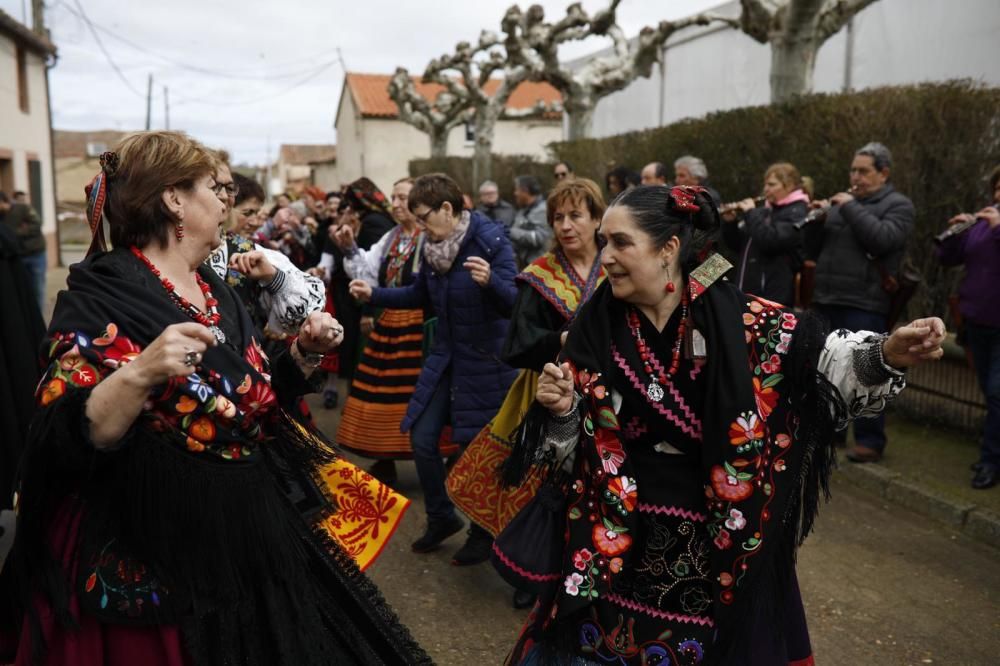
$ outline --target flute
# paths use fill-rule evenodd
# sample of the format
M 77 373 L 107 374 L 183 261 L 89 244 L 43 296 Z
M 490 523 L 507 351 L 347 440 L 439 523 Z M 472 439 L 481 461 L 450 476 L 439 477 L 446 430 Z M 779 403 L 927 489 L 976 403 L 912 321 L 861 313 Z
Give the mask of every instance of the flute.
M 723 204 L 719 206 L 719 213 L 722 214 L 736 210 L 737 210 L 741 202 L 737 201 Z M 765 201 L 765 196 L 758 196 L 753 198 L 755 206 L 759 205 Z
M 978 217 L 965 222 L 962 222 L 951 225 L 942 232 L 933 238 L 934 243 L 939 245 L 949 238 L 963 234 L 970 229 L 983 218 Z M 1000 204 L 995 204 L 991 207 L 1000 209 Z
M 796 230 L 800 230 L 810 224 L 818 222 L 825 222 L 830 210 L 831 206 L 821 206 L 811 210 L 803 219 L 793 224 L 793 226 Z M 847 192 L 853 195 L 857 190 L 856 186 L 852 185 L 848 187 Z

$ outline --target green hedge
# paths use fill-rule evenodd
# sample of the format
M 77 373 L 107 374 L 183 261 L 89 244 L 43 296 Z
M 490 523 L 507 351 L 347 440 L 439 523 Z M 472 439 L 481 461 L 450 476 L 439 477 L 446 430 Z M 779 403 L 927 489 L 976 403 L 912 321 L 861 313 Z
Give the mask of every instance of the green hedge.
M 1000 161 L 1000 90 L 965 81 L 872 89 L 857 93 L 809 95 L 784 104 L 736 109 L 648 130 L 605 138 L 553 143 L 550 148 L 556 159 L 571 161 L 577 173 L 603 183 L 604 174 L 617 164 L 637 170 L 652 160 L 671 164 L 678 155 L 695 154 L 707 162 L 711 183 L 727 202 L 759 193 L 764 170 L 772 162 L 789 161 L 814 180 L 817 197 L 825 197 L 848 188 L 848 168 L 855 150 L 870 141 L 881 141 L 893 151 L 892 183 L 914 201 L 917 212 L 916 232 L 909 245 L 910 256 L 925 275 L 926 281 L 911 303 L 910 313 L 946 314 L 946 301 L 960 275 L 960 269 L 943 270 L 935 262 L 930 238 L 944 228 L 949 217 L 960 211 L 974 211 L 989 201 L 985 177 Z M 511 195 L 513 177 L 521 173 L 535 174 L 546 188 L 552 187 L 551 163 L 540 163 L 529 157 L 496 156 L 492 170 L 505 198 Z M 417 160 L 410 163 L 411 175 L 440 170 L 452 174 L 473 197 L 478 184 L 471 183 L 471 159 L 447 158 L 440 160 Z
M 707 162 L 711 183 L 727 202 L 759 193 L 764 171 L 771 162 L 789 161 L 814 180 L 816 195 L 825 198 L 849 186 L 848 168 L 855 150 L 870 141 L 882 141 L 893 153 L 892 183 L 914 201 L 917 214 L 916 232 L 909 245 L 910 255 L 927 280 L 910 305 L 910 313 L 946 314 L 946 303 L 961 269 L 943 270 L 934 259 L 931 238 L 945 227 L 947 219 L 959 211 L 974 211 L 990 201 L 985 177 L 1000 161 L 1000 88 L 984 88 L 966 80 L 945 83 L 873 89 L 855 93 L 810 95 L 785 104 L 740 109 L 711 114 L 704 118 L 681 121 L 668 126 L 606 138 L 555 143 L 550 147 L 557 158 L 570 161 L 578 173 L 599 180 L 613 166 L 623 164 L 637 170 L 652 160 L 671 164 L 678 155 L 695 154 Z
M 541 162 L 529 155 L 493 155 L 491 168 L 493 180 L 497 183 L 502 197 L 512 203 L 514 177 L 521 175 L 535 175 L 542 184 L 543 192 L 553 187 L 552 164 Z M 412 160 L 409 164 L 410 175 L 414 177 L 431 172 L 445 172 L 456 180 L 464 192 L 469 194 L 476 201 L 480 183 L 472 183 L 472 158 L 446 157 Z

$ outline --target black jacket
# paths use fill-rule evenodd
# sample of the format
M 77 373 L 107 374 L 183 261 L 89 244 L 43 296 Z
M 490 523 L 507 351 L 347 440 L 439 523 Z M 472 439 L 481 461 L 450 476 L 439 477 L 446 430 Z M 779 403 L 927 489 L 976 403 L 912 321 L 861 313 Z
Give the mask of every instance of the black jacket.
M 882 275 L 873 258 L 878 260 L 889 275 L 896 275 L 903 258 L 906 242 L 912 231 L 915 220 L 914 206 L 908 198 L 887 184 L 876 193 L 863 199 L 857 199 L 832 208 L 824 225 L 810 230 L 809 244 L 818 246 L 818 253 L 813 302 L 820 305 L 834 305 L 850 307 L 874 313 L 888 314 L 891 297 L 882 289 Z
M 808 208 L 804 201 L 798 201 L 779 207 L 769 208 L 763 207 L 752 209 L 747 213 L 745 221 L 739 224 L 724 224 L 723 233 L 727 244 L 740 255 L 736 271 L 737 286 L 743 291 L 790 307 L 794 305 L 794 278 L 802 263 L 802 232 L 795 229 L 794 224 L 806 216 Z
M 501 225 L 506 229 L 510 228 L 514 220 L 516 213 L 515 208 L 508 202 L 502 199 L 498 199 L 497 203 L 493 206 L 489 206 L 482 203 L 476 206 L 476 210 Z
M 46 250 L 46 242 L 42 230 L 42 223 L 36 211 L 30 205 L 19 203 L 13 203 L 9 211 L 4 214 L 0 214 L 0 221 L 11 229 L 17 237 L 19 245 L 19 253 L 23 256 L 36 254 Z

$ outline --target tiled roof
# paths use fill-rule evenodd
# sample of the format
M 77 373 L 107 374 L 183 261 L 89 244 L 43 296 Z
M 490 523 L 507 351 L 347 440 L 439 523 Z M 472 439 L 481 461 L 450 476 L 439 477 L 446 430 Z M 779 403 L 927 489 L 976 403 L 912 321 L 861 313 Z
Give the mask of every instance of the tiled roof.
M 283 163 L 291 165 L 303 165 L 313 163 L 331 162 L 336 160 L 336 146 L 325 144 L 282 144 L 280 148 L 280 159 Z
M 106 145 L 107 150 L 111 150 L 117 145 L 119 141 L 131 132 L 111 130 L 78 131 L 54 130 L 54 141 L 53 150 L 56 158 L 87 158 L 87 143 L 102 143 Z
M 398 118 L 398 106 L 389 98 L 388 87 L 392 75 L 377 74 L 347 73 L 346 82 L 362 116 L 372 118 Z M 507 109 L 523 109 L 532 107 L 540 100 L 548 104 L 561 100 L 561 94 L 547 82 L 524 82 L 517 87 L 508 100 Z M 419 77 L 413 77 L 417 92 L 431 102 L 445 87 L 439 84 L 421 82 Z M 486 85 L 486 92 L 491 95 L 500 85 L 501 79 L 493 79 Z M 557 112 L 548 112 L 543 117 L 554 119 L 560 118 L 561 114 Z
M 31 50 L 42 55 L 53 55 L 57 52 L 55 45 L 47 38 L 37 34 L 2 10 L 0 10 L 0 33 L 7 34 L 15 40 Z

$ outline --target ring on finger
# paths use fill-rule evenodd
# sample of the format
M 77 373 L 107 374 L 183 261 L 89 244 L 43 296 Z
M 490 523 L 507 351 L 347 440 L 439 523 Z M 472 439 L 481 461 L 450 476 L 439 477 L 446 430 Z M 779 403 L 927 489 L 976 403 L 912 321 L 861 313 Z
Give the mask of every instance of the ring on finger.
M 185 355 L 184 360 L 184 364 L 187 366 L 193 366 L 198 363 L 200 355 L 198 352 L 192 350 L 188 350 Z

